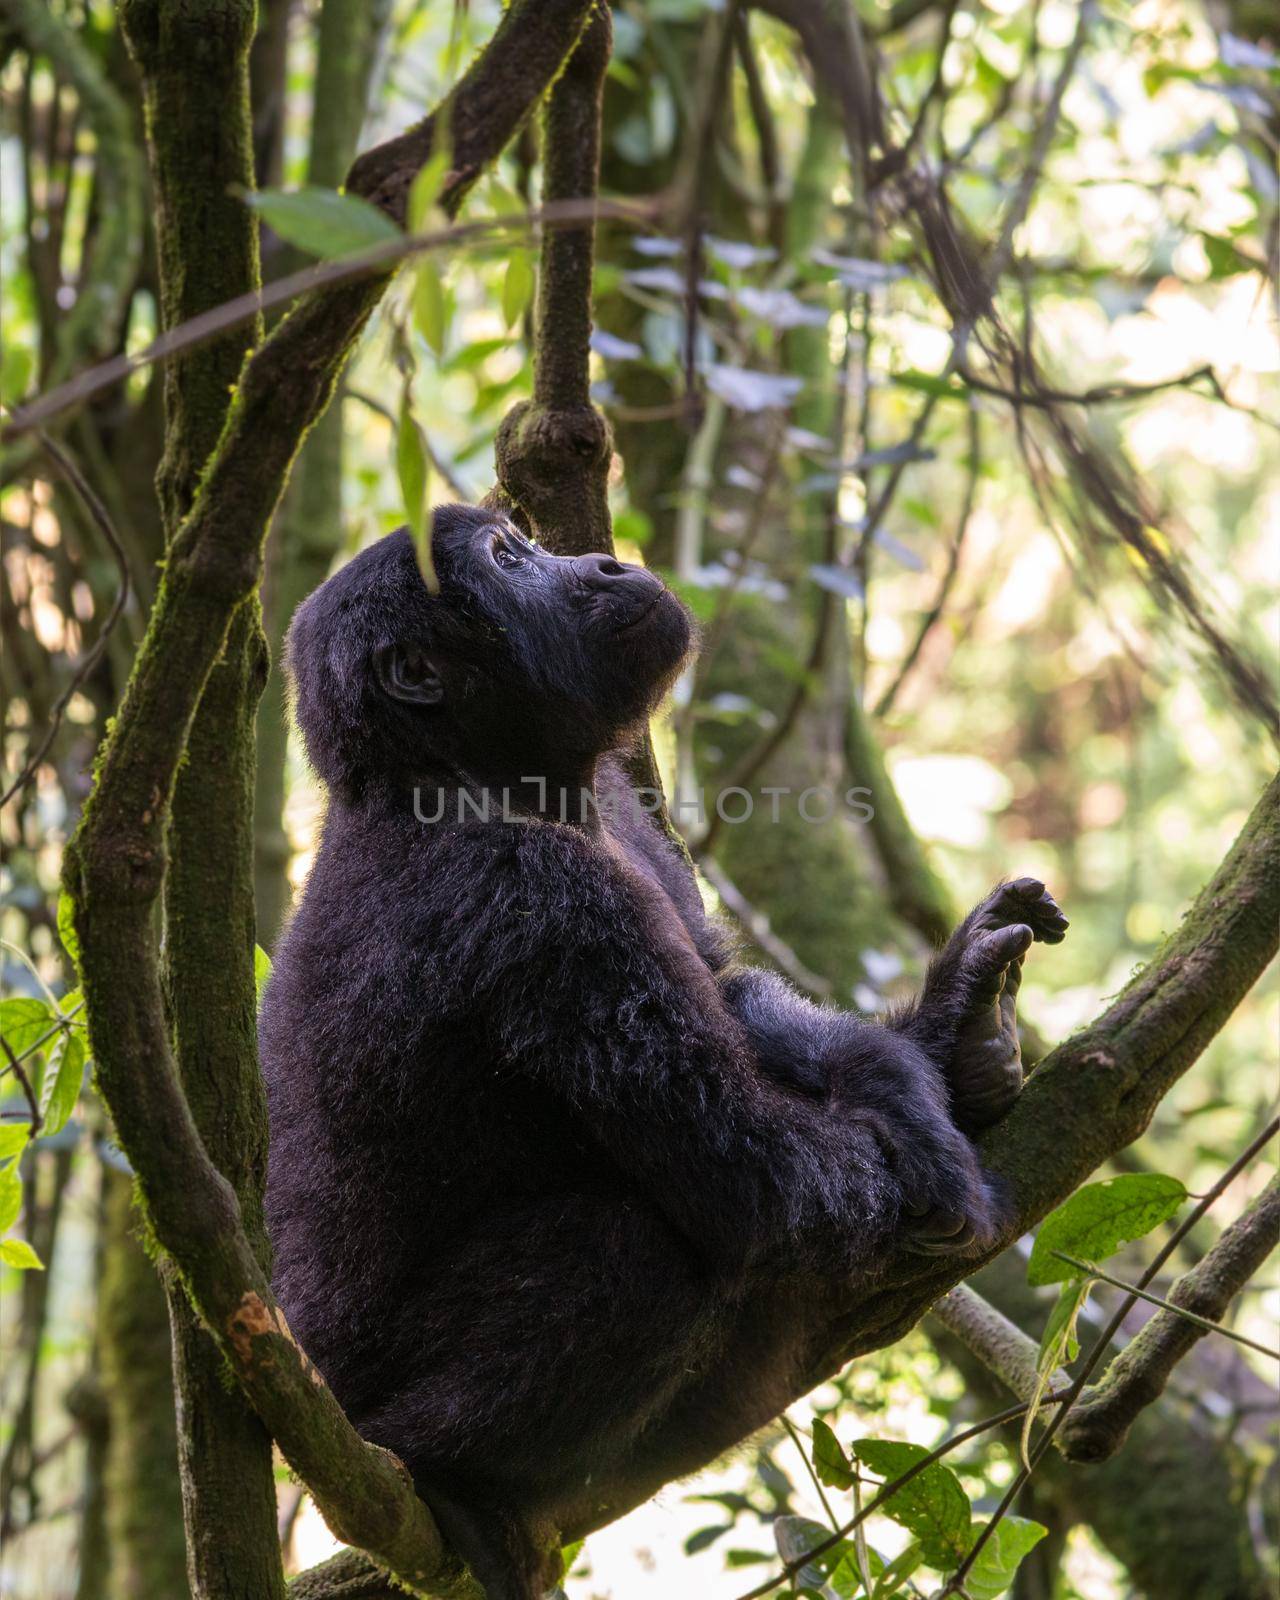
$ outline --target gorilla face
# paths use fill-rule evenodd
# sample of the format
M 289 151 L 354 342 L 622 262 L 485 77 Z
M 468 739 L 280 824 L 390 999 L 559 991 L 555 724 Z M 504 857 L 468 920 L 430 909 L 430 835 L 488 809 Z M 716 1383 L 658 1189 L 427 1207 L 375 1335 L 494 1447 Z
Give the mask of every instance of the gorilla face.
M 556 777 L 580 767 L 626 739 L 669 688 L 691 648 L 694 627 L 686 609 L 652 573 L 604 555 L 557 557 L 536 546 L 499 512 L 449 505 L 434 514 L 432 540 L 441 593 L 433 598 L 422 581 L 410 537 L 403 529 L 361 553 L 310 597 L 294 617 L 288 649 L 297 713 L 313 764 L 330 786 L 356 794 L 381 777 L 400 782 L 432 774 L 500 782 L 511 771 Z

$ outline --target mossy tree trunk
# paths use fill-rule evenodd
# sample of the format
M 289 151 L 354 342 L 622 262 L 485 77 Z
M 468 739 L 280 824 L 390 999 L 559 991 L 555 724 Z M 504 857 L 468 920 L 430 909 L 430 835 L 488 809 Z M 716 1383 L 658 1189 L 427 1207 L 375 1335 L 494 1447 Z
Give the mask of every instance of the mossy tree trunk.
M 201 697 L 174 792 L 163 906 L 165 933 L 164 982 L 169 1024 L 186 1097 L 211 1158 L 233 1186 L 253 1249 L 265 1268 L 269 1258 L 263 1213 L 267 1131 L 264 1093 L 256 1066 L 252 855 L 254 711 L 266 672 L 266 648 L 256 594 L 238 607 Z M 144 86 L 149 157 L 155 190 L 161 321 L 168 328 L 254 288 L 259 281 L 256 221 L 239 195 L 254 182 L 247 64 L 256 22 L 253 0 L 123 0 L 120 19 Z M 268 1600 L 282 1595 L 270 1437 L 245 1400 L 226 1380 L 222 1357 L 199 1323 L 176 1274 L 166 1265 L 179 1419 L 178 1444 L 191 1587 L 198 1600 Z M 241 365 L 259 330 L 252 321 L 174 359 L 165 370 L 165 446 L 157 483 L 167 545 L 171 545 L 192 503 L 202 470 L 220 435 Z

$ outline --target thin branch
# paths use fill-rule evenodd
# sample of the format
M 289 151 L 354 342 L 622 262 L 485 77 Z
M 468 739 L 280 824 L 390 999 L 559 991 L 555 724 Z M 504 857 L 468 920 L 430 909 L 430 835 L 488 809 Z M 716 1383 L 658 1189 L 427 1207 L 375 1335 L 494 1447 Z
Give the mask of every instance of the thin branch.
M 1061 1451 L 1071 1460 L 1093 1462 L 1109 1459 L 1122 1445 L 1138 1413 L 1159 1398 L 1178 1363 L 1202 1336 L 1200 1323 L 1207 1321 L 1216 1326 L 1232 1301 L 1275 1248 L 1280 1237 L 1280 1179 L 1273 1179 L 1257 1200 L 1227 1228 L 1201 1261 L 1181 1278 L 1171 1291 L 1167 1309 L 1151 1319 L 1116 1357 L 1095 1388 L 1078 1402 L 1061 1437 Z
M 29 1106 L 32 1138 L 38 1133 L 43 1121 L 32 1084 L 26 1073 L 21 1060 L 14 1052 L 6 1039 L 0 1034 L 0 1046 L 8 1060 L 8 1070 L 12 1071 Z
M 829 998 L 833 989 L 830 981 L 809 969 L 792 949 L 772 931 L 768 918 L 749 901 L 710 856 L 698 856 L 698 868 L 717 891 L 722 901 L 755 944 L 799 987 L 819 998 Z
M 776 125 L 752 41 L 749 15 L 740 8 L 733 20 L 734 45 L 745 83 L 752 124 L 756 132 L 762 187 L 766 199 L 767 235 L 781 254 L 784 243 L 785 221 L 782 166 Z
M 716 121 L 722 114 L 741 0 L 731 0 L 722 16 L 709 20 L 703 42 L 704 52 L 709 45 L 712 61 L 710 73 L 700 74 L 701 92 L 691 141 L 692 169 L 683 205 L 684 273 L 684 318 L 682 334 L 682 360 L 686 425 L 692 434 L 701 424 L 701 402 L 697 379 L 697 351 L 699 320 L 699 284 L 704 265 L 703 240 L 708 179 L 715 150 Z
M 1013 251 L 1014 234 L 1026 217 L 1059 123 L 1064 96 L 1078 65 L 1089 28 L 1097 15 L 1094 0 L 1083 0 L 1078 9 L 1076 29 L 1065 53 L 1016 191 L 1007 209 L 999 238 L 987 264 L 988 279 L 994 285 L 1007 267 Z
M 942 93 L 944 82 L 944 64 L 951 37 L 952 28 L 959 0 L 947 0 L 942 9 L 941 26 L 934 73 L 925 94 L 921 100 L 907 138 L 901 148 L 900 158 L 903 163 L 909 161 L 924 131 L 929 110 Z
M 1050 1253 L 1088 1276 L 1125 1291 L 1150 1304 L 1183 1318 L 1204 1333 L 1217 1333 L 1276 1361 L 1280 1361 L 1280 1351 L 1249 1338 L 1239 1332 L 1178 1304 L 1147 1289 L 1141 1288 L 1122 1278 L 1113 1275 L 1093 1263 L 1056 1250 Z
M 0 431 L 0 443 L 6 443 L 149 366 L 168 359 L 270 310 L 304 296 L 317 300 L 323 291 L 336 291 L 369 278 L 381 294 L 385 273 L 405 259 L 461 244 L 496 242 L 539 228 L 579 226 L 586 218 L 617 220 L 639 229 L 652 228 L 660 215 L 658 200 L 622 200 L 571 201 L 444 227 L 394 239 L 349 256 L 301 269 L 176 325 L 133 355 L 120 355 L 90 367 L 76 377 L 15 409 Z M 272 347 L 270 338 L 258 354 Z
M 79 1002 L 70 1012 L 60 1015 L 59 1021 L 55 1025 L 26 1048 L 12 1060 L 10 1067 L 0 1068 L 0 1074 L 13 1069 L 35 1054 L 50 1039 L 59 1033 L 67 1031 L 71 1021 L 83 1008 L 83 1002 Z
M 1240 405 L 1230 399 L 1213 365 L 1205 364 L 1168 378 L 1144 383 L 1115 381 L 1097 385 L 1081 391 L 1062 390 L 1038 383 L 1014 389 L 981 377 L 966 365 L 957 366 L 956 373 L 971 390 L 1006 400 L 1016 405 L 1044 410 L 1058 404 L 1090 406 L 1128 402 L 1175 389 L 1191 389 L 1201 381 L 1209 387 L 1209 397 L 1269 428 L 1280 430 L 1280 420 L 1250 407 Z
M 475 491 L 458 477 L 454 464 L 436 449 L 430 436 L 424 431 L 423 435 L 430 467 L 439 475 L 459 501 L 470 503 L 476 498 Z M 394 431 L 397 425 L 397 418 L 394 412 L 374 396 L 347 386 L 343 392 L 343 399 L 355 401 L 387 422 Z
M 747 788 L 791 737 L 825 664 L 838 615 L 839 597 L 825 586 L 820 591 L 811 645 L 795 686 L 773 728 L 739 759 L 721 788 Z M 854 346 L 850 306 L 846 300 L 844 339 L 832 429 L 837 451 L 842 455 L 852 356 Z M 823 537 L 822 562 L 827 565 L 839 565 L 841 529 L 837 500 L 834 495 L 828 504 Z M 712 813 L 698 846 L 705 853 L 715 846 L 723 821 L 718 811 Z
M 790 1417 L 784 1412 L 782 1418 L 783 1425 L 801 1457 L 802 1462 L 812 1483 L 828 1521 L 834 1528 L 838 1526 L 837 1519 L 828 1500 L 811 1458 L 810 1453 L 805 1447 L 798 1429 Z
M 960 1283 L 934 1304 L 930 1313 L 964 1344 L 1014 1394 L 1023 1400 L 1032 1401 L 1040 1386 L 1038 1370 L 1039 1354 L 1037 1343 L 969 1286 Z M 1060 1382 L 1067 1383 L 1066 1374 L 1060 1374 Z
M 84 655 L 63 692 L 53 706 L 43 738 L 14 781 L 0 798 L 0 806 L 5 805 L 32 780 L 53 743 L 70 700 L 86 681 L 104 654 L 112 632 L 129 599 L 131 584 L 126 553 L 105 506 L 68 453 L 46 433 L 39 432 L 39 442 L 67 479 L 110 548 L 119 572 L 119 582 L 115 596 L 94 643 Z
M 961 552 L 974 509 L 981 468 L 981 422 L 977 407 L 969 407 L 969 443 L 964 496 L 949 549 L 946 567 L 940 580 L 932 603 L 922 617 L 911 645 L 908 649 L 894 678 L 877 701 L 873 714 L 878 721 L 888 714 L 917 662 L 929 635 L 942 617 L 959 569 Z

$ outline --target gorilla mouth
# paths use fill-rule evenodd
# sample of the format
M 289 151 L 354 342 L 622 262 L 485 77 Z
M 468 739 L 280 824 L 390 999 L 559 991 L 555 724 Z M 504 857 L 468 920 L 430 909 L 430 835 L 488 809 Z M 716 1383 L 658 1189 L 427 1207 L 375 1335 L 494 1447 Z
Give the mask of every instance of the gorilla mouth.
M 615 631 L 621 633 L 631 630 L 647 619 L 663 599 L 666 591 L 660 588 L 656 593 L 636 610 L 627 615 L 625 619 L 617 623 Z

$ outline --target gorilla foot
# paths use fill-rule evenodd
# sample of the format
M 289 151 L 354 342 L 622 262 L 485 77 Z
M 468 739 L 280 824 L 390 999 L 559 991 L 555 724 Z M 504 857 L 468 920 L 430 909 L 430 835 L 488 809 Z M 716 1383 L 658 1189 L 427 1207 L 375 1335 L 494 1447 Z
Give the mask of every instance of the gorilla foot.
M 1026 877 L 998 885 L 966 918 L 937 959 L 929 975 L 921 1005 L 921 1018 L 934 1024 L 939 1049 L 935 1055 L 947 1077 L 956 1124 L 967 1133 L 977 1132 L 1004 1116 L 1021 1089 L 1023 1076 L 1015 1006 L 1025 954 L 1035 940 L 1054 945 L 1063 940 L 1069 922 L 1041 880 Z
M 431 1483 L 418 1485 L 448 1545 L 466 1565 L 484 1592 L 485 1600 L 541 1600 L 557 1586 L 562 1570 L 558 1549 L 543 1550 L 531 1524 L 487 1494 L 462 1499 L 452 1488 L 446 1491 Z
M 1051 944 L 1061 943 L 1070 923 L 1042 882 L 1031 876 L 997 885 L 966 919 L 956 936 L 1024 924 L 1030 929 L 1034 940 Z

